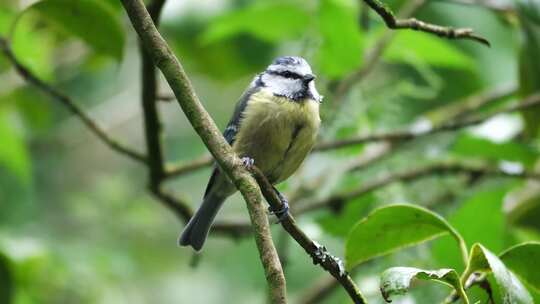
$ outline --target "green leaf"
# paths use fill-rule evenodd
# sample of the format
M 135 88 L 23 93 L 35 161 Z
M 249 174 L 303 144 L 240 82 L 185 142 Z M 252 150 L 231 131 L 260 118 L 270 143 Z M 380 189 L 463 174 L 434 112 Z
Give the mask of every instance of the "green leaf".
M 494 254 L 481 245 L 477 243 L 473 245 L 471 252 L 467 268 L 464 273 L 464 278 L 468 278 L 473 272 L 492 272 L 493 275 L 497 283 L 501 298 L 505 304 L 532 304 L 533 302 L 532 298 L 528 291 L 512 272 L 508 269 L 502 261 Z
M 7 304 L 11 304 L 13 297 L 13 280 L 8 259 L 7 257 L 0 253 L 0 303 Z
M 52 58 L 54 43 L 51 33 L 42 30 L 43 25 L 33 18 L 21 18 L 17 20 L 17 25 L 13 30 L 11 42 L 11 46 L 14 53 L 18 60 L 35 74 L 43 80 L 50 80 L 53 75 L 53 62 Z M 11 23 L 5 31 L 8 31 L 11 27 Z
M 346 261 L 349 269 L 358 264 L 378 256 L 388 254 L 394 251 L 430 240 L 446 234 L 452 235 L 458 243 L 465 259 L 466 259 L 467 251 L 464 241 L 456 230 L 448 224 L 448 222 L 438 215 L 424 208 L 412 205 L 401 204 L 383 207 L 375 210 L 365 218 L 359 221 L 353 228 L 350 233 L 346 242 Z
M 28 184 L 30 180 L 30 160 L 23 141 L 14 128 L 12 128 L 12 124 L 10 123 L 6 114 L 0 111 L 0 137 L 1 141 L 0 150 L 0 168 L 5 167 L 18 177 L 23 184 Z
M 408 267 L 392 267 L 383 272 L 381 276 L 380 289 L 385 301 L 391 302 L 390 297 L 393 295 L 401 295 L 406 293 L 410 289 L 413 279 L 428 280 L 439 282 L 452 287 L 459 293 L 464 300 L 464 303 L 468 304 L 469 301 L 464 291 L 458 275 L 456 271 L 452 269 L 426 270 Z
M 285 38 L 296 37 L 300 35 L 305 31 L 310 20 L 310 16 L 306 10 L 304 5 L 300 4 L 281 2 L 257 2 L 243 9 L 239 10 L 233 11 L 220 17 L 213 21 L 202 35 L 200 40 L 204 44 L 209 44 L 241 34 L 246 33 L 269 42 L 276 42 L 281 41 Z
M 538 292 L 540 292 L 540 272 L 538 268 L 538 263 L 540 260 L 540 242 L 529 242 L 527 243 L 519 244 L 508 249 L 499 256 L 504 263 L 504 264 L 522 279 L 535 289 Z
M 47 20 L 56 25 L 58 29 L 66 32 L 81 39 L 96 52 L 110 56 L 119 61 L 122 59 L 125 40 L 124 32 L 120 21 L 109 6 L 100 1 L 88 0 L 43 0 L 29 7 L 26 11 L 36 11 Z
M 456 47 L 451 42 L 429 34 L 410 31 L 398 31 L 394 40 L 389 46 L 384 55 L 385 59 L 391 62 L 401 62 L 410 63 L 409 58 L 419 59 L 433 66 L 454 68 L 467 69 L 472 69 L 475 65 L 474 61 L 462 51 Z
M 358 23 L 358 8 L 357 1 L 347 0 L 322 0 L 320 3 L 318 21 L 319 19 L 319 28 L 322 41 L 317 57 L 318 62 L 323 73 L 330 78 L 336 78 L 354 70 L 362 63 L 363 40 Z

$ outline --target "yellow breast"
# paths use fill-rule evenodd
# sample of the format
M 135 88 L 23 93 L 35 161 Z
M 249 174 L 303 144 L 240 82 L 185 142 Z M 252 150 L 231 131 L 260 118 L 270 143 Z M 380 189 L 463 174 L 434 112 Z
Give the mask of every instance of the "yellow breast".
M 252 95 L 244 111 L 240 130 L 232 147 L 239 156 L 249 156 L 255 160 L 255 165 L 261 169 L 271 181 L 277 183 L 289 177 L 297 169 L 314 145 L 320 124 L 319 109 L 319 103 L 313 100 L 307 100 L 295 102 L 287 98 L 274 96 L 271 92 L 264 89 Z

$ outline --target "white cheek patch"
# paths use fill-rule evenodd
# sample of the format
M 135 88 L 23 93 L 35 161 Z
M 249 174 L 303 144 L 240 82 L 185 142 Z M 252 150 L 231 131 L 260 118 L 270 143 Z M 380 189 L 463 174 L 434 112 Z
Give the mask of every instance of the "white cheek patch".
M 285 78 L 281 76 L 277 75 L 269 74 L 263 74 L 262 80 L 267 87 L 275 94 L 285 96 L 291 96 L 303 89 L 303 85 L 301 80 Z

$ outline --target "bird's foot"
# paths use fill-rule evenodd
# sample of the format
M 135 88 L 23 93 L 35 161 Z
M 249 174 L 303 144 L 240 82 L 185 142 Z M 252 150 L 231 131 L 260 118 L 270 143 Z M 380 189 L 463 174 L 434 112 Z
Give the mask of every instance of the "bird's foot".
M 317 248 L 314 252 L 312 256 L 314 265 L 325 263 L 327 260 L 331 260 L 339 272 L 339 275 L 343 277 L 347 274 L 343 261 L 339 258 L 335 256 L 334 256 L 328 252 L 325 246 L 321 245 L 316 242 L 314 242 Z
M 288 216 L 289 206 L 288 201 L 275 187 L 274 190 L 277 194 L 282 204 L 283 205 L 281 209 L 277 210 L 275 210 L 271 207 L 269 207 L 269 211 L 274 214 L 275 214 L 278 219 L 278 223 L 282 221 Z
M 283 221 L 287 216 L 288 215 L 289 207 L 288 203 L 286 200 L 282 200 L 282 204 L 283 204 L 282 208 L 278 210 L 275 210 L 271 207 L 268 208 L 271 214 L 272 212 L 278 219 L 277 223 L 279 223 Z
M 254 159 L 249 157 L 242 157 L 241 160 L 243 166 L 248 170 L 249 170 L 253 167 L 254 163 Z

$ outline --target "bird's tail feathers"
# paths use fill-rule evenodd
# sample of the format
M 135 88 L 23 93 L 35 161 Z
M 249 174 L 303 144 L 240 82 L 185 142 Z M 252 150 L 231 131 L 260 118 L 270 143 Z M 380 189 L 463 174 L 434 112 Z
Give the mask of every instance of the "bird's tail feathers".
M 201 205 L 185 227 L 178 241 L 179 246 L 192 246 L 196 251 L 200 251 L 207 237 L 215 217 L 218 211 L 221 207 L 226 198 L 226 196 L 221 195 L 210 192 L 205 196 Z

